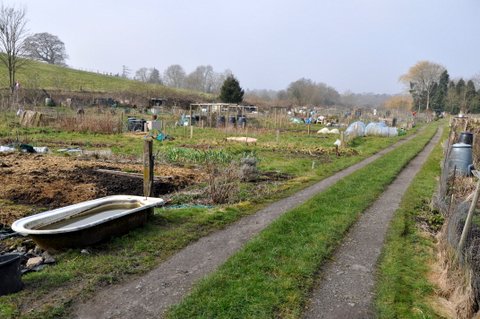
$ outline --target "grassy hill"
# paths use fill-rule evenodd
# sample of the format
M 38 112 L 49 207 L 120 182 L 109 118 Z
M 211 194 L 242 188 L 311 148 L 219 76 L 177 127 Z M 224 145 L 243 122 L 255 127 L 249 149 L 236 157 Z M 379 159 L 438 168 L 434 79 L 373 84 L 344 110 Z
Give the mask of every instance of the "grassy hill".
M 165 97 L 170 100 L 199 101 L 210 101 L 216 97 L 208 94 L 180 89 L 169 88 L 162 85 L 156 84 L 145 83 L 119 77 L 78 70 L 66 67 L 57 66 L 31 60 L 27 60 L 25 64 L 17 71 L 16 78 L 21 84 L 24 94 L 28 94 L 29 91 L 45 90 L 49 92 L 66 93 L 107 93 L 111 96 L 130 94 L 149 97 Z M 8 91 L 8 74 L 5 66 L 0 64 L 0 89 Z

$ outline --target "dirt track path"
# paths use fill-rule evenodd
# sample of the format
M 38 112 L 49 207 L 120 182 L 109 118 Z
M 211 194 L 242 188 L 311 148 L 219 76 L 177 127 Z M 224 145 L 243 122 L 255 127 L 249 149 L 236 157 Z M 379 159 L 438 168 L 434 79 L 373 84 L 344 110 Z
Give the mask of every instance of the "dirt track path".
M 84 319 L 95 318 L 159 318 L 171 306 L 181 301 L 184 296 L 188 294 L 195 283 L 206 275 L 212 272 L 245 244 L 249 240 L 270 224 L 274 220 L 284 213 L 301 204 L 316 194 L 324 190 L 335 183 L 340 179 L 363 167 L 414 137 L 410 137 L 391 146 L 370 157 L 319 182 L 289 197 L 272 204 L 253 215 L 245 217 L 224 229 L 211 234 L 189 245 L 148 273 L 132 281 L 110 287 L 98 293 L 85 303 L 74 305 L 74 317 Z
M 362 319 L 375 317 L 372 303 L 374 294 L 376 263 L 381 251 L 389 224 L 395 212 L 398 208 L 403 195 L 414 177 L 418 172 L 441 137 L 442 130 L 440 129 L 426 147 L 414 158 L 380 197 L 376 201 L 371 207 L 366 210 L 344 239 L 342 244 L 333 255 L 330 261 L 325 264 L 320 273 L 321 279 L 314 290 L 310 301 L 306 307 L 304 318 L 339 318 Z

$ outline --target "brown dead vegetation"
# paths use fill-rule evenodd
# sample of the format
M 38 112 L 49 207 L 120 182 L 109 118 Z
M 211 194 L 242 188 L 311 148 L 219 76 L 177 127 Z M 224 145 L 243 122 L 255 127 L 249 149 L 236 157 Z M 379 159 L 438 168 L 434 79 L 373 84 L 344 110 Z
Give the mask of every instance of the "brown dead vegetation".
M 436 298 L 432 298 L 432 305 L 434 305 L 437 312 L 448 318 L 456 318 L 463 319 L 472 318 L 474 314 L 475 302 L 474 292 L 471 285 L 473 273 L 467 264 L 460 266 L 456 258 L 456 253 L 447 242 L 446 233 L 446 227 L 437 235 L 437 257 L 436 261 L 431 267 L 430 280 L 439 288 L 436 292 Z

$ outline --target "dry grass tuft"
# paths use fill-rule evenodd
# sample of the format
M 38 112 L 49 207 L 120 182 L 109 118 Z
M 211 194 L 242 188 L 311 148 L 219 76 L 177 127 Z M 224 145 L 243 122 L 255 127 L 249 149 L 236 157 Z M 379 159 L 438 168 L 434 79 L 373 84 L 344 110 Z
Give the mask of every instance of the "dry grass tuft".
M 472 177 L 464 177 L 458 176 L 455 180 L 453 193 L 455 198 L 457 202 L 461 202 L 466 200 L 470 198 L 475 190 L 476 184 L 476 178 Z
M 214 204 L 225 204 L 234 202 L 239 191 L 240 185 L 240 179 L 238 165 L 233 163 L 226 167 L 217 166 L 212 164 L 207 164 L 207 172 L 208 176 L 207 183 L 207 190 L 206 192 L 210 200 Z
M 121 133 L 123 129 L 123 125 L 120 118 L 111 114 L 98 114 L 94 115 L 82 115 L 70 116 L 66 115 L 58 118 L 52 125 L 57 128 L 65 131 L 84 132 L 96 133 L 109 134 L 114 134 Z
M 437 258 L 436 262 L 432 267 L 432 272 L 430 276 L 431 281 L 438 287 L 437 296 L 432 302 L 438 311 L 448 318 L 468 319 L 475 315 L 475 298 L 472 286 L 473 272 L 468 265 L 459 265 L 457 260 L 456 253 L 447 242 L 447 228 L 445 224 L 437 236 L 438 241 L 437 248 Z

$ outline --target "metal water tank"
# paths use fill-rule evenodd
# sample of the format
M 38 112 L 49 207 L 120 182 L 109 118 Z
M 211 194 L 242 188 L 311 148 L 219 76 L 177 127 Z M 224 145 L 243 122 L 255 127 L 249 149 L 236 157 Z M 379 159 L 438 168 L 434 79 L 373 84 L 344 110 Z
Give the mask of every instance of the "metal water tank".
M 457 143 L 452 145 L 452 148 L 449 155 L 448 164 L 448 168 L 449 172 L 453 171 L 456 166 L 456 174 L 460 175 L 467 176 L 471 174 L 471 170 L 473 167 L 472 149 L 472 145 L 464 143 Z

